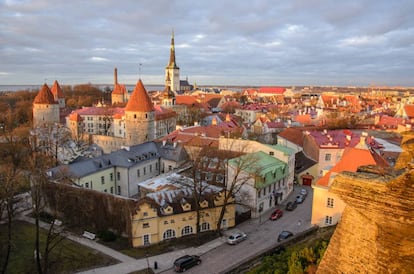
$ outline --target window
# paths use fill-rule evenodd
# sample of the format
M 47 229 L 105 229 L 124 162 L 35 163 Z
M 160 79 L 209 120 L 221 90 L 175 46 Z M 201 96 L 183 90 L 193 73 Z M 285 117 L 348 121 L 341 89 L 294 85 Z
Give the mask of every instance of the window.
M 331 155 L 332 154 L 329 153 L 325 154 L 325 161 L 331 161 Z
M 205 222 L 201 224 L 201 228 L 200 231 L 203 232 L 201 231 L 206 231 L 210 230 L 210 224 L 206 222 Z
M 170 164 L 168 167 L 169 172 L 170 171 L 172 170 L 172 166 Z
M 110 173 L 110 181 L 113 181 L 113 173 Z
M 104 176 L 101 176 L 101 184 L 104 184 L 105 183 L 105 179 Z
M 114 189 L 112 186 L 110 189 L 110 193 L 113 194 L 114 192 L 113 193 Z
M 332 208 L 334 207 L 334 199 L 332 198 L 327 198 L 327 207 Z
M 104 192 L 107 193 L 107 189 L 104 189 Z
M 148 212 L 143 212 L 143 216 L 146 217 L 148 216 Z
M 117 172 L 117 180 L 120 180 L 121 177 L 120 172 Z
M 261 196 L 261 190 L 258 190 L 258 198 L 262 197 Z
M 167 225 L 168 223 L 168 221 L 166 219 L 164 222 L 164 225 Z
M 221 226 L 223 228 L 227 228 L 227 220 L 226 219 L 222 219 Z
M 156 170 L 160 169 L 158 167 L 158 162 L 156 162 L 155 165 Z
M 212 179 L 212 173 L 211 172 L 207 172 L 206 175 L 206 179 L 207 181 L 211 181 Z
M 171 229 L 168 229 L 168 230 L 164 232 L 163 237 L 164 241 L 166 239 L 170 239 L 175 237 L 175 231 Z
M 274 156 L 274 152 L 272 151 L 270 151 L 269 154 L 270 156 Z
M 87 188 L 89 188 L 89 183 L 87 181 L 85 184 L 86 189 Z
M 149 226 L 150 228 L 149 223 L 143 223 L 143 228 L 149 228 Z
M 182 230 L 182 236 L 188 235 L 193 233 L 193 230 L 191 226 L 185 226 Z
M 122 194 L 121 193 L 121 186 L 118 186 L 118 195 Z
M 146 167 L 144 167 L 143 170 L 143 175 L 146 175 Z
M 149 167 L 149 171 L 151 174 L 152 170 L 152 165 L 150 165 Z
M 137 169 L 137 177 L 140 177 L 140 171 L 141 170 Z
M 147 234 L 143 236 L 143 239 L 144 245 L 150 245 L 150 235 Z
M 172 219 L 170 221 L 171 224 L 175 223 L 175 221 L 176 220 Z
M 332 216 L 326 216 L 325 219 L 325 224 L 327 225 L 331 225 L 332 223 Z

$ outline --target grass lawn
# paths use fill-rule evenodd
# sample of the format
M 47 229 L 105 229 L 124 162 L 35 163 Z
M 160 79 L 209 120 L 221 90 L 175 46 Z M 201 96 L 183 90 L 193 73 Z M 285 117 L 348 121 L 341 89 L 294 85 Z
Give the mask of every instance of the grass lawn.
M 71 273 L 96 267 L 110 265 L 118 262 L 114 259 L 92 249 L 85 247 L 67 239 L 65 239 L 57 245 L 50 255 L 50 264 L 49 273 Z M 35 240 L 35 226 L 26 222 L 16 221 L 13 224 L 13 234 L 11 255 L 6 273 L 35 273 L 36 271 L 34 256 Z M 7 228 L 4 224 L 0 226 L 0 262 L 3 264 L 6 235 Z M 44 249 L 45 240 L 47 235 L 45 230 L 41 230 L 41 249 Z

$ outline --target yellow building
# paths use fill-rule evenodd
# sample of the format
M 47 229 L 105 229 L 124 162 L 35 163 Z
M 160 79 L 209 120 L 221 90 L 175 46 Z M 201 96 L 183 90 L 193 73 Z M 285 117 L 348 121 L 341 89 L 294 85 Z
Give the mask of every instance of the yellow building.
M 197 213 L 195 209 L 194 198 L 188 189 L 176 189 L 152 193 L 143 198 L 138 201 L 135 212 L 132 217 L 131 224 L 132 243 L 133 247 L 138 247 L 157 243 L 167 239 L 176 238 L 196 233 L 196 229 Z M 224 200 L 224 194 L 221 192 L 215 192 L 213 189 L 203 194 L 203 197 L 199 204 L 201 210 L 200 215 L 200 231 L 202 232 L 216 229 L 218 221 Z M 226 211 L 221 226 L 223 230 L 235 226 L 235 204 L 227 204 Z

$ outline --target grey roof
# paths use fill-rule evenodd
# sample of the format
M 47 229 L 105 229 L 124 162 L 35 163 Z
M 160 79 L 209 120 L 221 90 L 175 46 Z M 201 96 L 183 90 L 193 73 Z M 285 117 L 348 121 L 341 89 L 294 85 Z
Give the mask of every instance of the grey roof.
M 100 170 L 116 167 L 123 167 L 128 168 L 149 160 L 158 158 L 162 158 L 175 161 L 183 161 L 187 155 L 182 145 L 172 146 L 163 146 L 158 143 L 150 142 L 141 144 L 124 148 L 114 152 L 94 158 L 81 161 L 77 161 L 73 163 L 56 167 L 49 170 L 48 175 L 55 179 L 61 178 L 63 176 L 68 176 L 74 178 L 80 178 L 96 172 Z
M 183 144 L 179 143 L 174 144 L 170 142 L 156 142 L 155 145 L 157 146 L 158 152 L 161 158 L 177 162 L 179 163 L 184 161 L 188 159 L 188 155 L 185 149 Z
M 303 151 L 301 151 L 295 154 L 295 172 L 296 174 L 300 173 L 316 164 L 317 162 L 309 158 L 305 155 Z

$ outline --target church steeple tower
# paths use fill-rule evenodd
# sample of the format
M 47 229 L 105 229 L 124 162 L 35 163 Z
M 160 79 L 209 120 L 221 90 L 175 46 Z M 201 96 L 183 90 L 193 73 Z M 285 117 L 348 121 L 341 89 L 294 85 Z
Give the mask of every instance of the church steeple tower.
M 174 36 L 174 31 L 172 31 L 171 43 L 170 48 L 170 56 L 168 65 L 166 66 L 165 73 L 165 77 L 166 85 L 168 85 L 169 86 L 171 91 L 175 92 L 175 93 L 180 90 L 180 85 L 179 68 L 176 63 L 175 53 Z

